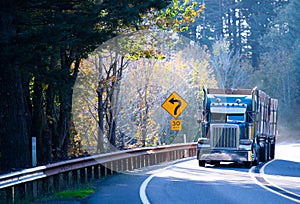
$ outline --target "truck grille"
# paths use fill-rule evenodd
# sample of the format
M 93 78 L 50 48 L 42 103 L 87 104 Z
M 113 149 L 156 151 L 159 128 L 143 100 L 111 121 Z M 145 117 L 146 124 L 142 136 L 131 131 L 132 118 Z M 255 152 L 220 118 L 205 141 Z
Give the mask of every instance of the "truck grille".
M 239 137 L 239 129 L 238 125 L 230 124 L 211 124 L 210 130 L 211 146 L 214 148 L 236 148 L 238 147 Z

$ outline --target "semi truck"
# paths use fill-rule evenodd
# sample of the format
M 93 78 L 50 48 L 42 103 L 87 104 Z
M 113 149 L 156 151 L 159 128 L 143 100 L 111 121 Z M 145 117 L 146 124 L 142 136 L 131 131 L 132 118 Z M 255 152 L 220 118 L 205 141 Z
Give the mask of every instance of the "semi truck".
M 200 136 L 197 142 L 197 158 L 199 165 L 203 167 L 207 164 L 217 165 L 221 162 L 234 162 L 243 164 L 250 169 L 253 165 L 257 165 L 261 162 L 265 162 L 274 158 L 275 154 L 275 146 L 277 133 L 278 109 L 278 100 L 270 97 L 263 91 L 257 88 L 249 89 L 216 89 L 212 88 L 208 89 L 203 87 L 203 105 L 199 112 L 198 119 L 197 119 L 200 124 Z

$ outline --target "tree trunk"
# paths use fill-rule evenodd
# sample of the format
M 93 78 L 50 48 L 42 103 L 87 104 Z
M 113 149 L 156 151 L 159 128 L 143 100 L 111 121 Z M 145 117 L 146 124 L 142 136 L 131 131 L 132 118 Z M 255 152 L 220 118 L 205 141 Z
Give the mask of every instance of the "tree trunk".
M 63 47 L 60 49 L 61 55 L 61 65 L 60 76 L 63 76 L 60 82 L 59 91 L 59 96 L 60 108 L 58 126 L 58 133 L 54 139 L 53 137 L 53 141 L 55 152 L 54 156 L 56 160 L 64 160 L 68 159 L 68 150 L 70 143 L 70 128 L 71 122 L 72 100 L 73 90 L 78 72 L 80 63 L 80 57 L 77 56 L 73 58 L 71 53 L 69 57 L 68 54 L 66 54 L 70 51 Z M 73 74 L 70 74 L 72 62 L 75 61 L 75 65 L 74 69 Z
M 116 125 L 115 122 L 115 117 L 113 109 L 115 108 L 114 105 L 114 101 L 113 97 L 114 93 L 114 86 L 112 86 L 112 88 L 107 91 L 108 93 L 107 99 L 106 114 L 106 120 L 108 128 L 108 143 L 109 141 L 108 151 L 112 151 L 113 147 L 117 146 L 116 145 L 115 132 Z
M 45 89 L 46 101 L 45 105 L 46 107 L 46 111 L 45 109 L 46 116 L 46 120 L 44 126 L 42 143 L 44 147 L 38 147 L 37 151 L 38 158 L 38 162 L 43 163 L 45 162 L 48 163 L 53 161 L 55 152 L 55 146 L 53 142 L 53 138 L 57 138 L 58 133 L 57 130 L 59 115 L 57 112 L 57 108 L 55 104 L 56 103 L 55 99 L 57 94 L 57 83 L 52 80 L 51 79 L 54 76 L 48 76 L 50 80 L 45 82 L 47 86 L 46 91 Z M 56 64 L 58 60 L 53 56 L 51 56 L 50 63 L 50 69 L 51 71 L 55 70 Z
M 97 54 L 95 58 L 95 62 L 96 68 L 98 72 L 99 76 L 98 86 L 96 91 L 97 93 L 98 99 L 97 104 L 98 120 L 97 143 L 97 151 L 98 153 L 105 152 L 104 147 L 104 113 L 105 105 L 104 100 L 103 102 L 105 87 L 104 89 L 103 66 L 102 58 L 101 54 Z
M 112 147 L 116 147 L 116 123 L 115 119 L 116 115 L 116 111 L 115 111 L 117 104 L 115 92 L 117 87 L 116 81 L 117 77 L 117 61 L 118 57 L 116 57 L 112 65 L 112 77 L 110 78 L 111 82 L 111 86 L 108 96 L 108 100 L 110 105 L 109 112 L 109 118 L 108 122 L 109 130 L 109 142 Z
M 97 148 L 97 152 L 102 153 L 100 152 L 104 152 L 104 116 L 103 111 L 104 113 L 103 95 L 104 90 L 103 85 L 101 80 L 98 85 L 97 93 L 98 97 L 98 123 L 99 131 L 98 129 Z
M 2 171 L 8 171 L 12 169 L 25 168 L 31 166 L 30 152 L 30 148 L 27 119 L 28 115 L 24 98 L 22 83 L 22 78 L 20 69 L 16 64 L 16 56 L 11 52 L 15 49 L 17 49 L 17 45 L 13 45 L 16 34 L 16 27 L 14 24 L 16 21 L 14 14 L 14 1 L 8 1 L 2 0 L 0 3 L 0 9 L 6 8 L 5 12 L 1 12 L 0 17 L 1 19 L 0 24 L 1 42 L 0 40 L 1 55 L 0 98 L 1 96 L 0 105 L 1 109 L 0 122 L 1 159 L 0 163 Z
M 118 69 L 118 55 L 116 55 L 114 63 L 111 65 L 113 68 L 113 74 L 111 78 L 112 82 L 112 83 L 109 95 L 110 108 L 109 113 L 110 111 L 109 129 L 109 140 L 110 144 L 114 147 L 117 147 L 116 135 L 117 121 L 117 114 L 119 97 L 120 87 L 119 80 L 121 79 L 124 67 L 125 67 L 124 58 L 122 55 L 120 58 L 120 66 Z
M 148 87 L 146 84 L 145 89 L 144 102 L 143 102 L 145 106 L 145 108 L 142 112 L 142 116 L 143 115 L 141 118 L 142 128 L 142 146 L 145 147 L 146 145 L 147 130 L 149 115 L 148 116 L 149 112 L 149 107 L 148 100 L 147 96 L 148 97 L 147 93 L 148 91 Z
M 30 140 L 28 132 L 27 117 L 28 113 L 26 111 L 25 100 L 24 102 L 22 83 L 21 76 L 18 69 L 8 65 L 13 65 L 13 62 L 8 62 L 4 71 L 2 68 L 2 77 L 0 78 L 1 90 L 1 98 L 0 102 L 1 112 L 1 126 L 0 130 L 1 140 L 1 170 L 6 171 L 15 168 L 25 168 L 31 166 L 30 151 Z
M 43 103 L 44 105 L 43 93 L 43 89 L 41 81 L 40 81 L 37 76 L 34 81 L 33 93 L 32 102 L 33 106 L 32 123 L 32 128 L 31 135 L 32 137 L 36 137 L 37 145 L 37 161 L 42 164 L 46 163 L 48 159 L 45 155 L 47 155 L 46 147 L 47 147 L 45 144 L 46 142 L 43 136 L 44 112 Z
M 46 85 L 48 86 L 46 90 L 46 121 L 43 133 L 43 138 L 41 143 L 44 145 L 43 147 L 39 146 L 37 150 L 38 162 L 42 163 L 45 162 L 52 162 L 53 157 L 52 152 L 53 154 L 53 143 L 52 139 L 56 137 L 57 131 L 57 122 L 58 118 L 56 116 L 55 111 L 56 113 L 54 102 L 55 104 L 55 88 L 53 83 L 51 82 L 50 82 Z

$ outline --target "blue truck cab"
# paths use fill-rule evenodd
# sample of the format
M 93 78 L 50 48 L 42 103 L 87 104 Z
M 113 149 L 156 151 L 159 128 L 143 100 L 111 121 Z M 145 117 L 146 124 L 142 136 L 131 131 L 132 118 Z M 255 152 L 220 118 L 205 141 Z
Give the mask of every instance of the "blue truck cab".
M 201 136 L 198 140 L 197 145 L 197 158 L 199 161 L 199 166 L 205 166 L 206 163 L 217 164 L 221 162 L 234 162 L 243 163 L 250 168 L 253 164 L 257 164 L 261 161 L 269 160 L 274 157 L 276 132 L 273 126 L 277 125 L 277 114 L 272 114 L 272 119 L 270 118 L 271 114 L 271 103 L 276 101 L 276 107 L 273 107 L 277 113 L 277 100 L 272 99 L 263 92 L 256 88 L 252 89 L 204 89 L 203 109 L 201 112 L 201 116 L 199 120 L 201 124 Z

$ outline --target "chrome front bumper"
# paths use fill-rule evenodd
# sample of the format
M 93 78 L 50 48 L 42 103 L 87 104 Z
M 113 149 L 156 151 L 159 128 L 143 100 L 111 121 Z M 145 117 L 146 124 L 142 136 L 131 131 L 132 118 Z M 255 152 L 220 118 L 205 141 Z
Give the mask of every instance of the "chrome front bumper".
M 252 161 L 252 152 L 247 150 L 240 150 L 220 149 L 214 149 L 206 148 L 202 148 L 197 150 L 197 159 L 199 160 L 210 161 L 214 161 L 233 162 L 237 162 Z

